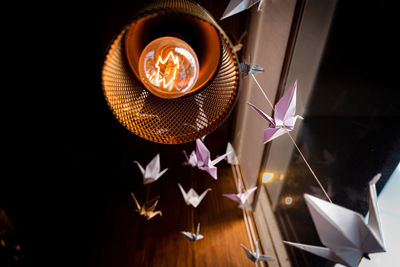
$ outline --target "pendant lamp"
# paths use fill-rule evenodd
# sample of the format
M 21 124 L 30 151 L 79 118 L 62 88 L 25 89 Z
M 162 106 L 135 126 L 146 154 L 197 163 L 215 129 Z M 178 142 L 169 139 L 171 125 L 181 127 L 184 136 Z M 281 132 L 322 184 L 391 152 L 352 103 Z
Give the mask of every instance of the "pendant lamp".
M 239 78 L 238 61 L 232 44 L 225 33 L 208 12 L 195 2 L 184 0 L 171 0 L 169 1 L 156 1 L 137 13 L 132 22 L 123 29 L 113 42 L 107 53 L 102 72 L 103 91 L 110 109 L 121 124 L 134 134 L 151 141 L 166 144 L 177 144 L 193 141 L 213 131 L 226 119 L 233 107 L 238 93 Z

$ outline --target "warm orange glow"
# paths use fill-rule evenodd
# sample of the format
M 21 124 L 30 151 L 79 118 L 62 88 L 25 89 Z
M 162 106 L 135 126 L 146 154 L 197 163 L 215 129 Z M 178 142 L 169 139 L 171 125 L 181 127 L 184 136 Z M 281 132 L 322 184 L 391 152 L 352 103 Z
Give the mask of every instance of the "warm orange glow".
M 199 73 L 199 64 L 197 56 L 192 48 L 185 42 L 179 38 L 171 37 L 161 37 L 150 42 L 142 51 L 139 61 L 139 70 L 140 78 L 144 85 L 150 92 L 159 97 L 166 98 L 176 98 L 184 95 L 190 91 L 196 83 Z
M 177 69 L 179 69 L 179 61 L 178 57 L 175 57 L 171 50 L 168 55 L 164 60 L 159 55 L 156 65 L 157 71 L 156 80 L 157 84 L 162 82 L 164 88 L 167 88 L 176 78 Z M 162 64 L 162 70 L 160 75 L 160 62 Z M 166 84 L 166 77 L 170 77 L 169 81 Z M 171 57 L 171 59 L 168 63 L 168 58 L 169 60 Z M 173 72 L 172 76 L 171 72 Z M 171 62 L 172 59 L 172 64 Z
M 262 179 L 262 183 L 264 183 L 264 184 L 269 182 L 272 181 L 273 177 L 274 177 L 274 173 L 268 172 L 264 172 Z
M 284 199 L 284 203 L 287 205 L 291 205 L 293 202 L 293 198 L 290 196 L 286 196 Z
M 281 182 L 284 178 L 284 174 L 280 174 L 279 180 L 280 178 Z

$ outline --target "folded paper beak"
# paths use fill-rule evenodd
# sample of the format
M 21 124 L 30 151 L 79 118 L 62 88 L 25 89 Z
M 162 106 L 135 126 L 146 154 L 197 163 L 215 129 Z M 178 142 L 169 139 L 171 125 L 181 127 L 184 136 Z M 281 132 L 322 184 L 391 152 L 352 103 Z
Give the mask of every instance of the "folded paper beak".
M 370 258 L 368 254 L 369 253 L 364 253 L 363 256 L 365 258 L 369 260 L 370 260 Z

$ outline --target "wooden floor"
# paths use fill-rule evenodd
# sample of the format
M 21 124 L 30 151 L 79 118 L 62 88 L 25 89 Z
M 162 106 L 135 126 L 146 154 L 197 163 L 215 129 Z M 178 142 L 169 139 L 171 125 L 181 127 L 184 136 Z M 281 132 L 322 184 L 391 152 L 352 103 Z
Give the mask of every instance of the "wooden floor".
M 241 243 L 250 248 L 249 240 L 242 214 L 242 210 L 237 207 L 236 203 L 222 196 L 222 194 L 236 192 L 231 168 L 225 161 L 218 164 L 218 181 L 213 180 L 207 173 L 191 167 L 176 165 L 170 168 L 164 176 L 148 187 L 142 185 L 142 179 L 138 168 L 131 162 L 126 162 L 122 173 L 118 174 L 123 177 L 113 191 L 104 223 L 98 237 L 97 247 L 92 255 L 90 266 L 96 267 L 111 266 L 116 267 L 137 266 L 255 266 L 248 258 L 239 244 Z M 158 208 L 163 212 L 162 217 L 158 216 L 148 221 L 135 212 L 136 207 L 130 195 L 132 190 L 141 204 L 146 198 L 150 199 L 156 196 L 160 196 Z M 178 181 L 187 192 L 191 186 L 200 194 L 207 188 L 211 189 L 196 210 L 191 206 L 187 206 L 177 185 Z M 179 231 L 193 231 L 198 222 L 202 223 L 200 234 L 204 235 L 204 239 L 191 243 Z M 166 161 L 173 161 L 161 154 L 161 168 L 167 167 Z M 182 158 L 173 160 L 180 162 L 184 159 L 182 154 Z

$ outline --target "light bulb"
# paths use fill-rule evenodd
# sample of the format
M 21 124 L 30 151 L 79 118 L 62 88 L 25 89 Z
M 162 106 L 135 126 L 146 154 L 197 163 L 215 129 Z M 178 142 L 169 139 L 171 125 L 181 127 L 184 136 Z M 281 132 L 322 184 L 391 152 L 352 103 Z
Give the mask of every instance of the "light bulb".
M 142 82 L 149 91 L 155 95 L 164 98 L 176 98 L 187 94 L 195 86 L 199 73 L 199 64 L 197 56 L 192 48 L 187 43 L 180 39 L 173 37 L 162 37 L 152 41 L 145 47 L 140 56 L 139 61 L 139 74 Z

